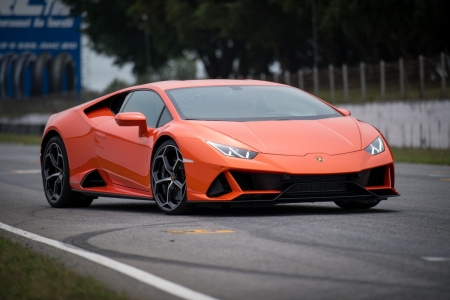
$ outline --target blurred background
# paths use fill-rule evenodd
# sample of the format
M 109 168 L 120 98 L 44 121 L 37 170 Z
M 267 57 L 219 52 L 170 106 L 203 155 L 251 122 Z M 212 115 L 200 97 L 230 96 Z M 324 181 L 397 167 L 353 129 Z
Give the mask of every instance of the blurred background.
M 450 33 L 449 5 L 447 0 L 239 0 L 220 1 L 212 0 L 0 0 L 0 132 L 40 134 L 50 114 L 131 85 L 163 80 L 182 80 L 200 78 L 243 78 L 274 81 L 300 88 L 335 105 L 349 109 L 354 116 L 377 127 L 394 147 L 450 149 L 450 106 L 448 86 Z

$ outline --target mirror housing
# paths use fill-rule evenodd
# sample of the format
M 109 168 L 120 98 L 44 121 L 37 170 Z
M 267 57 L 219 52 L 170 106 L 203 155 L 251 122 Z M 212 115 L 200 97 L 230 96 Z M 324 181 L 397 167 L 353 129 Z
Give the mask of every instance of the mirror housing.
M 337 108 L 336 106 L 336 108 L 339 112 L 345 116 L 350 116 L 351 114 L 352 113 L 348 110 L 343 108 Z
M 139 126 L 139 136 L 144 136 L 147 131 L 147 127 L 146 118 L 142 113 L 136 112 L 127 112 L 123 113 L 119 113 L 115 116 L 115 120 L 118 125 L 121 126 Z

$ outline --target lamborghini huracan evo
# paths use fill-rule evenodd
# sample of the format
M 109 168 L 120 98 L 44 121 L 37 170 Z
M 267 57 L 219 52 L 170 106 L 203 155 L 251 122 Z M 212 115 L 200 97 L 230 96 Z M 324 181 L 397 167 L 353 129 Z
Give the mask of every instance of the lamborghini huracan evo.
M 230 206 L 332 201 L 344 209 L 367 209 L 390 197 L 399 195 L 395 188 L 393 156 L 382 134 L 375 128 L 351 116 L 349 111 L 335 107 L 299 89 L 276 83 L 252 80 L 194 80 L 157 82 L 124 89 L 51 116 L 44 131 L 41 147 L 41 162 L 44 192 L 50 205 L 54 207 L 88 206 L 98 196 L 154 200 L 161 211 L 170 214 L 185 214 L 198 205 Z

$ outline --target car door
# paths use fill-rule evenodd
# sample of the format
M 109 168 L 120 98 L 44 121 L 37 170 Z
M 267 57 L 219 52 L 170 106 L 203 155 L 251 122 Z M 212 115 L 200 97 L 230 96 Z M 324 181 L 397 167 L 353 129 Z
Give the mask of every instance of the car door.
M 157 93 L 149 90 L 138 90 L 132 92 L 126 96 L 119 112 L 141 112 L 146 118 L 149 134 L 140 137 L 138 131 L 138 126 L 119 126 L 114 119 L 109 120 L 101 124 L 95 128 L 95 137 L 98 162 L 101 168 L 107 175 L 110 182 L 114 184 L 146 191 L 150 191 L 150 181 L 149 177 L 150 167 L 150 156 L 154 140 L 154 131 L 165 107 L 163 101 Z

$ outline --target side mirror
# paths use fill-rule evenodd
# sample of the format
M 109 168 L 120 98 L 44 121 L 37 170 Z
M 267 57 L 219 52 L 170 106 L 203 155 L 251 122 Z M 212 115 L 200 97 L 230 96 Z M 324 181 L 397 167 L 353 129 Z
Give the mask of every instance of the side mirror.
M 146 118 L 142 113 L 136 112 L 127 112 L 123 113 L 120 113 L 115 116 L 115 120 L 118 125 L 121 126 L 139 126 L 139 136 L 143 136 L 147 131 L 147 127 Z
M 351 114 L 352 113 L 348 110 L 343 108 L 336 108 L 339 112 L 345 116 L 350 116 Z

